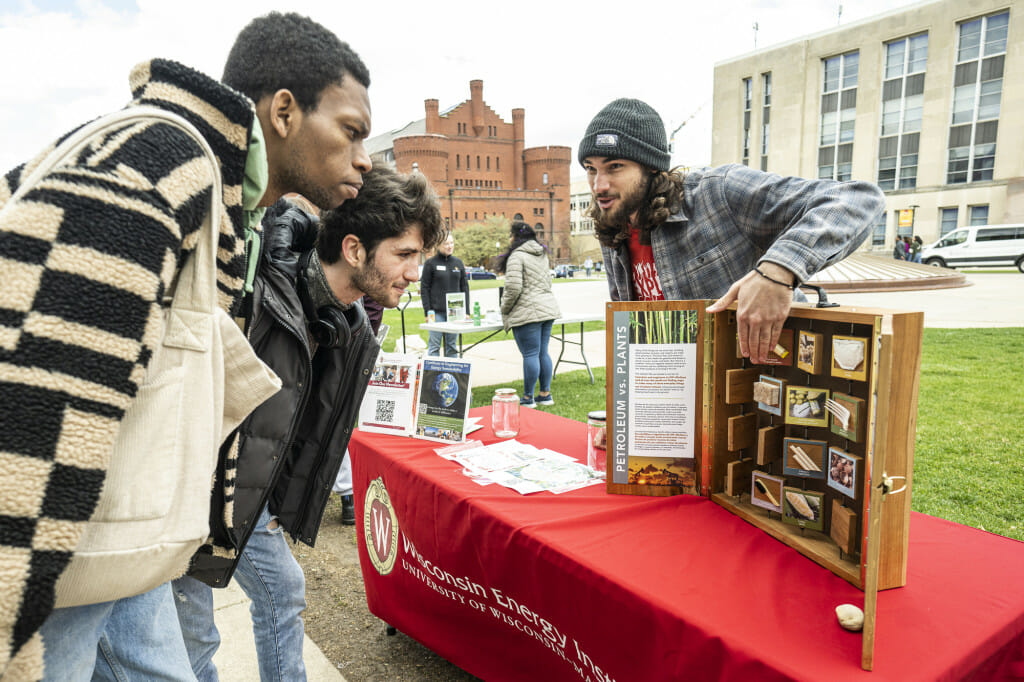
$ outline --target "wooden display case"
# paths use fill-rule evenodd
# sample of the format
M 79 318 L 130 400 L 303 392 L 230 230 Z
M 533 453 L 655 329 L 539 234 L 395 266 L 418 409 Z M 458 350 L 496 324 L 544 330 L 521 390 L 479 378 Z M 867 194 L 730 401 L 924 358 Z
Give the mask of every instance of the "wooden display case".
M 737 323 L 734 310 L 711 315 L 703 311 L 711 301 L 678 301 L 670 302 L 615 302 L 607 304 L 608 356 L 608 492 L 649 495 L 702 494 L 863 590 L 870 586 L 868 533 L 877 534 L 877 590 L 905 585 L 923 313 L 871 308 L 794 306 L 784 326 L 790 339 L 813 335 L 818 361 L 757 365 L 737 355 Z M 675 353 L 677 343 L 689 344 L 695 372 L 695 388 L 685 410 L 693 420 L 692 443 L 684 443 L 680 453 L 693 455 L 692 472 L 682 463 L 675 472 L 652 457 L 639 457 L 635 467 L 631 459 L 629 430 L 634 420 L 621 411 L 634 396 L 629 384 L 638 369 L 627 362 L 630 345 L 646 346 L 639 358 Z M 751 501 L 755 475 L 778 477 L 793 494 L 782 515 Z M 683 313 L 653 333 L 654 345 L 638 329 L 650 315 Z M 849 410 L 845 428 L 831 411 L 821 420 L 822 410 Z M 663 409 L 654 393 L 641 407 L 645 410 Z M 899 483 L 887 490 L 883 500 L 883 474 Z M 788 459 L 783 448 L 820 443 L 824 444 L 793 451 Z M 863 352 L 848 339 L 865 339 Z M 646 366 L 656 378 L 659 371 L 648 358 Z M 638 471 L 656 472 L 659 476 L 639 477 Z M 775 406 L 754 399 L 758 397 L 781 403 Z M 833 350 L 833 337 L 842 340 Z

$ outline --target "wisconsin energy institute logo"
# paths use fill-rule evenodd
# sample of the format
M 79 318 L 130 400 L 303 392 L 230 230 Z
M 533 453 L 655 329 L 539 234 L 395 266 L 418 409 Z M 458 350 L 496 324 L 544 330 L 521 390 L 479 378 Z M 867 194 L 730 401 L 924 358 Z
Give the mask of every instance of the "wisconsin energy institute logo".
M 387 575 L 392 571 L 396 562 L 399 530 L 397 519 L 382 479 L 378 477 L 369 485 L 364 502 L 364 529 L 367 552 L 374 567 L 380 575 Z

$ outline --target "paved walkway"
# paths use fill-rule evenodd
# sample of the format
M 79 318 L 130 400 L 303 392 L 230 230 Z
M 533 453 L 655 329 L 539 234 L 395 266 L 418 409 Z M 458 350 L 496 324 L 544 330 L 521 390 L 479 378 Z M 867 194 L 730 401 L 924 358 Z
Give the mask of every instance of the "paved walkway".
M 834 294 L 828 297 L 844 306 L 878 307 L 925 311 L 925 327 L 948 328 L 983 327 L 1024 327 L 1024 273 L 981 273 L 967 275 L 973 286 L 953 289 L 866 293 Z M 242 591 L 233 584 L 225 590 L 215 590 L 218 626 L 222 632 L 223 644 L 215 659 L 224 682 L 248 682 L 259 678 L 247 601 Z M 473 376 L 474 384 L 482 386 L 506 383 L 521 390 L 522 373 L 520 355 L 510 335 L 508 340 L 480 344 L 466 355 L 474 361 Z M 564 314 L 601 314 L 607 298 L 607 286 L 604 280 L 594 279 L 584 282 L 570 280 L 554 288 Z M 307 636 L 305 644 L 305 658 L 309 680 L 343 681 L 343 677 Z M 605 367 L 605 332 L 597 331 L 584 334 L 584 350 L 591 367 Z M 497 288 L 477 292 L 473 295 L 484 311 L 497 309 Z M 407 310 L 406 321 L 408 333 L 413 333 L 422 317 L 418 302 Z M 567 346 L 566 359 L 579 359 L 577 346 Z M 554 361 L 557 357 L 558 345 L 553 339 L 550 347 Z M 558 372 L 583 369 L 574 365 L 564 365 Z
M 233 580 L 227 588 L 214 590 L 215 619 L 223 641 L 214 658 L 214 662 L 218 669 L 219 679 L 223 682 L 250 682 L 260 679 L 248 599 L 240 587 Z M 345 682 L 344 678 L 310 638 L 306 635 L 303 654 L 308 679 L 317 682 Z

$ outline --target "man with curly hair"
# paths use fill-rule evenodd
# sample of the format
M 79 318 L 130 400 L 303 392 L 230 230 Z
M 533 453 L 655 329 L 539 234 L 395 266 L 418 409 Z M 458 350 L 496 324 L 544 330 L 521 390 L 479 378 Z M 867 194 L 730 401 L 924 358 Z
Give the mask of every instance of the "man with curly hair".
M 616 99 L 601 110 L 590 123 L 579 146 L 578 159 L 586 171 L 594 199 L 591 210 L 602 251 L 612 300 L 684 300 L 718 298 L 708 311 L 717 313 L 736 301 L 740 349 L 744 357 L 763 364 L 776 343 L 794 298 L 804 300 L 797 286 L 823 268 L 845 258 L 864 241 L 885 205 L 881 191 L 870 183 L 803 179 L 766 173 L 736 164 L 690 171 L 670 170 L 670 157 L 663 120 L 651 106 L 637 99 Z
M 197 129 L 217 158 L 216 171 L 199 142 L 162 119 L 129 124 L 93 135 L 84 149 L 46 173 L 23 197 L 11 202 L 11 196 L 52 148 L 0 178 L 0 206 L 10 205 L 0 222 L 0 413 L 7 416 L 0 442 L 0 574 L 6 576 L 0 619 L 0 679 L 85 678 L 188 679 L 192 677 L 168 582 L 144 592 L 97 603 L 65 593 L 101 581 L 83 577 L 82 566 L 96 566 L 87 530 L 101 502 L 115 440 L 163 331 L 161 301 L 194 249 L 199 228 L 209 220 L 214 173 L 220 174 L 224 218 L 220 223 L 217 280 L 221 308 L 236 314 L 255 271 L 263 210 L 285 193 L 300 193 L 327 210 L 357 196 L 371 162 L 362 144 L 370 131 L 369 74 L 359 57 L 328 29 L 301 15 L 272 13 L 255 20 L 240 33 L 228 59 L 222 83 L 176 62 L 156 59 L 137 65 L 129 76 L 134 105 L 155 107 L 180 116 Z M 105 594 L 117 594 L 120 575 L 132 575 L 166 560 L 159 541 L 146 532 L 147 513 L 127 504 L 121 534 L 138 544 L 116 556 L 118 570 L 102 574 Z M 133 491 L 166 491 L 172 484 L 154 453 L 141 450 L 117 471 L 130 471 Z M 209 504 L 210 489 L 206 487 L 181 494 L 187 503 Z M 221 478 L 219 491 L 229 508 L 235 480 Z M 220 467 L 235 472 L 230 453 Z M 161 576 L 180 567 L 161 565 Z
M 422 174 L 400 175 L 384 167 L 365 173 L 359 196 L 324 214 L 318 226 L 316 218 L 283 199 L 276 216 L 265 222 L 266 248 L 255 284 L 250 340 L 257 353 L 281 378 L 282 390 L 257 408 L 239 428 L 236 488 L 228 528 L 214 526 L 214 545 L 195 555 L 190 575 L 174 581 L 175 602 L 195 676 L 203 682 L 219 679 L 212 658 L 221 642 L 214 620 L 212 586 L 224 587 L 233 576 L 249 597 L 261 680 L 304 681 L 303 657 L 305 590 L 303 571 L 294 558 L 283 533 L 312 547 L 380 347 L 358 300 L 366 294 L 386 307 L 396 307 L 409 284 L 418 280 L 421 254 L 439 242 L 444 232 L 438 199 Z

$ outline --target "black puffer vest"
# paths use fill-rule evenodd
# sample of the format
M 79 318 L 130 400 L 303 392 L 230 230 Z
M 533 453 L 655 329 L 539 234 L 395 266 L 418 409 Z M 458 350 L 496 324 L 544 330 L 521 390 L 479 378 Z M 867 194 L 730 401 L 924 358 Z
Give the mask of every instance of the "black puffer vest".
M 234 548 L 223 557 L 204 551 L 194 556 L 189 575 L 214 586 L 225 586 L 231 578 L 240 552 L 249 537 L 265 503 L 294 540 L 313 546 L 324 510 L 354 426 L 379 348 L 361 307 L 357 302 L 347 313 L 352 333 L 348 343 L 336 348 L 320 347 L 312 354 L 300 297 L 296 290 L 297 267 L 301 256 L 313 246 L 310 237 L 315 238 L 315 221 L 299 210 L 291 208 L 265 229 L 265 255 L 253 289 L 250 340 L 257 353 L 280 377 L 283 389 L 256 409 L 239 428 L 238 464 L 235 472 L 218 471 L 218 490 L 222 490 L 224 477 L 235 479 L 234 495 L 229 499 L 215 491 L 210 528 L 217 546 Z M 224 507 L 233 504 L 231 529 L 224 525 Z

